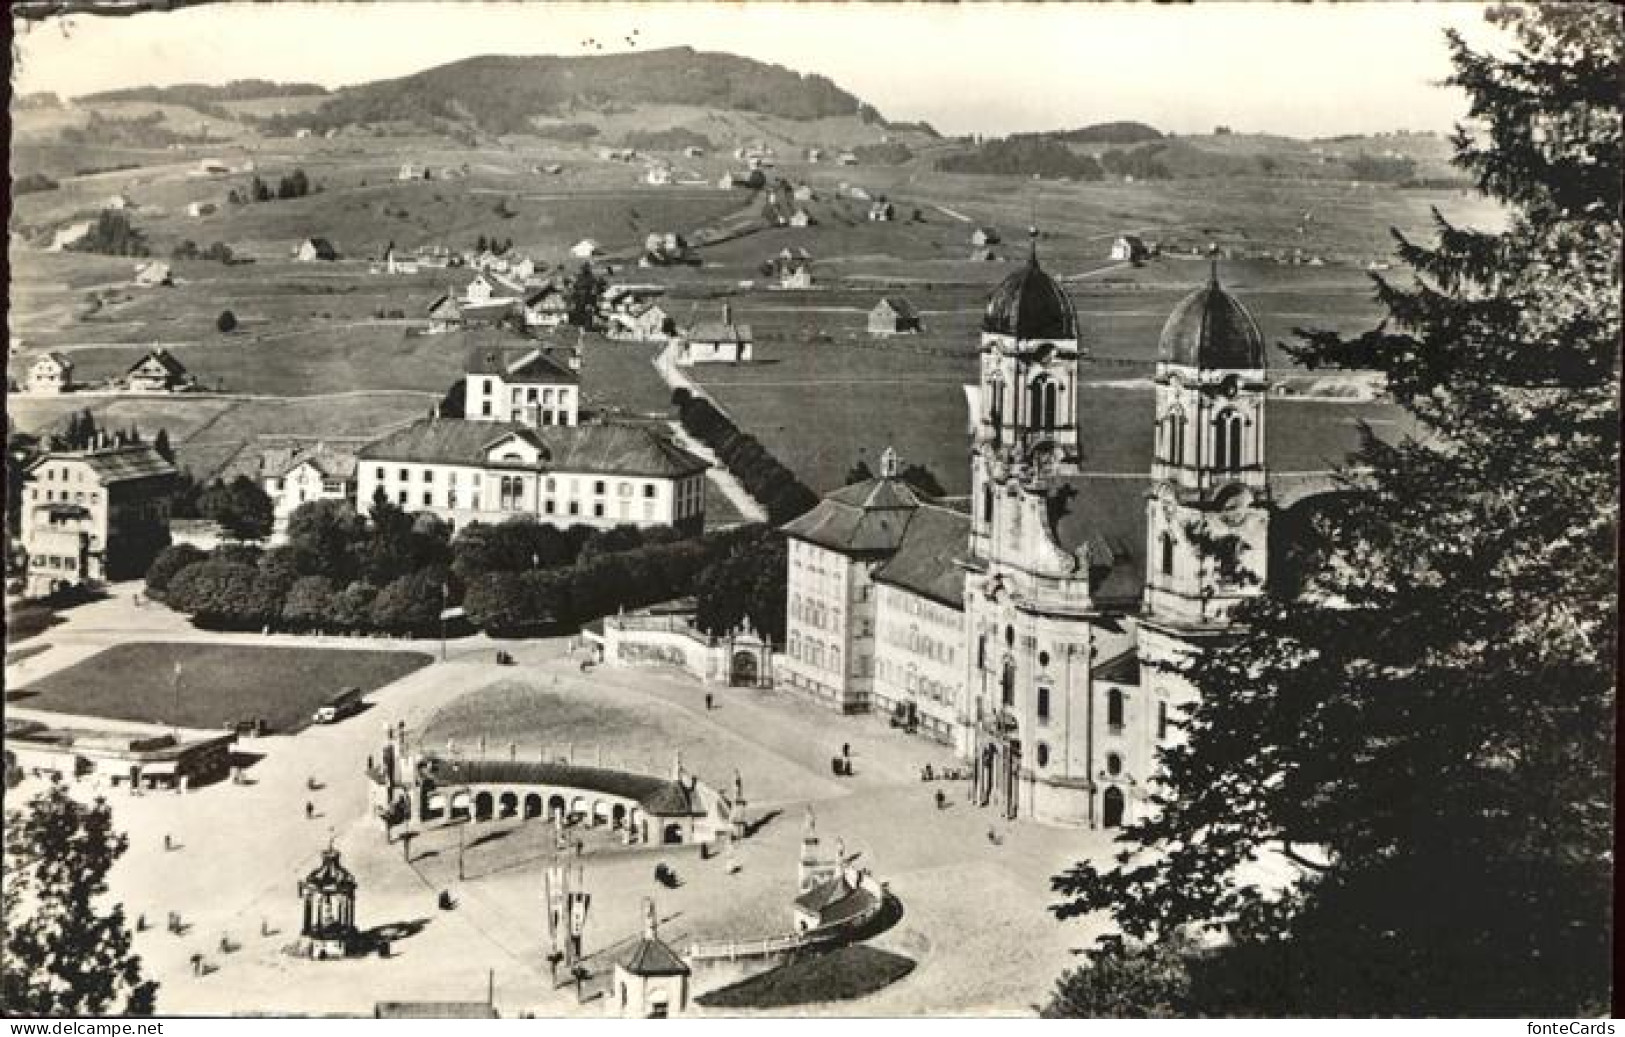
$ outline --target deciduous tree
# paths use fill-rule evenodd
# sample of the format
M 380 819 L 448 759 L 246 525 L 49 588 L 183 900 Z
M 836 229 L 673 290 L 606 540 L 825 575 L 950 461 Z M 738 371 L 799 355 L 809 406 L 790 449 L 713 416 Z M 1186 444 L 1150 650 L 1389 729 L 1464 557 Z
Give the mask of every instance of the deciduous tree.
M 59 782 L 54 782 L 20 809 L 6 810 L 3 887 L 4 953 L 0 955 L 0 1005 L 7 1015 L 40 1016 L 151 1015 L 158 984 L 142 978 L 141 959 L 131 952 L 131 937 L 121 905 L 103 905 L 108 871 L 127 848 L 127 837 L 113 829 L 111 811 L 103 800 L 84 806 Z

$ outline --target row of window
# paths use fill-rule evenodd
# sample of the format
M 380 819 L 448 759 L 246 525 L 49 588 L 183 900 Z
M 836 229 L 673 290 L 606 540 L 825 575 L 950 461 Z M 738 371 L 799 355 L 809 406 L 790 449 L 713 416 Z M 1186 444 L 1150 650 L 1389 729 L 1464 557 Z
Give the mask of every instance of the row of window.
M 1226 409 L 1212 418 L 1213 444 L 1213 456 L 1206 462 L 1216 469 L 1226 471 L 1239 470 L 1243 465 L 1244 418 L 1239 411 Z M 1157 426 L 1157 454 L 1166 462 L 1173 465 L 1185 465 L 1189 423 L 1184 411 L 1176 407 L 1163 417 Z
M 879 676 L 881 680 L 902 685 L 906 691 L 944 705 L 953 705 L 959 701 L 960 686 L 937 680 L 920 673 L 912 663 L 904 669 L 882 657 L 879 661 Z
M 883 639 L 888 643 L 933 662 L 951 665 L 956 661 L 957 652 L 952 643 L 922 634 L 917 626 L 911 624 L 905 629 L 899 624 L 886 624 L 882 634 Z
M 93 505 L 99 502 L 100 496 L 97 491 L 70 491 L 66 490 L 56 491 L 48 488 L 43 491 L 45 502 L 70 502 Z M 41 489 L 33 486 L 30 490 L 30 500 L 37 502 L 41 499 Z
M 68 482 L 93 482 L 97 481 L 84 469 L 77 467 L 45 467 L 43 477 L 44 481 L 59 481 Z
M 956 634 L 963 629 L 963 612 L 946 607 L 914 594 L 899 591 L 886 594 L 885 607 L 936 625 L 953 628 Z
M 797 631 L 791 631 L 788 644 L 788 652 L 792 659 L 807 663 L 819 669 L 826 669 L 837 673 L 842 672 L 842 648 L 836 644 L 826 645 L 817 639 L 810 637 L 803 639 Z
M 792 594 L 789 607 L 790 618 L 796 622 L 832 632 L 839 632 L 843 630 L 841 609 L 829 607 L 822 603 L 808 598 L 804 598 L 799 594 Z
M 614 492 L 618 497 L 630 497 L 640 494 L 643 498 L 653 499 L 659 496 L 659 483 L 650 481 L 639 484 L 628 480 L 616 481 Z M 424 466 L 419 473 L 420 481 L 425 484 L 436 484 L 438 468 Z M 609 480 L 597 479 L 592 481 L 592 495 L 603 496 L 609 494 Z M 544 491 L 552 493 L 558 490 L 561 477 L 547 476 L 543 482 Z M 565 477 L 568 492 L 573 495 L 581 493 L 578 477 Z M 454 486 L 460 482 L 460 469 L 446 469 L 446 481 Z M 412 469 L 402 466 L 397 471 L 397 482 L 412 481 Z M 374 466 L 374 476 L 381 484 L 389 479 L 385 466 Z M 522 485 L 527 476 L 500 476 L 505 486 L 513 479 L 516 485 Z M 471 473 L 471 485 L 477 489 L 481 484 L 481 472 L 475 471 Z M 520 460 L 516 457 L 504 457 L 503 460 Z
M 30 558 L 30 563 L 37 568 L 55 569 L 63 571 L 77 572 L 80 567 L 80 561 L 77 557 L 69 556 L 42 555 Z

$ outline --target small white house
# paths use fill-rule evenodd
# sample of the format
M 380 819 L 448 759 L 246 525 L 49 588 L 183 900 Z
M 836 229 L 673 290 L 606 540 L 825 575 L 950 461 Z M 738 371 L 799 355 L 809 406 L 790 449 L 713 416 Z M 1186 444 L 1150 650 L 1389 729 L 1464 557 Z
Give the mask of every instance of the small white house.
M 338 253 L 334 245 L 327 239 L 319 237 L 312 237 L 302 241 L 294 250 L 294 258 L 298 261 L 304 262 L 321 261 L 335 261 L 338 257 Z
M 601 255 L 601 247 L 594 239 L 587 238 L 580 241 L 570 248 L 570 252 L 573 257 L 584 259 L 589 259 Z
M 215 213 L 218 210 L 216 204 L 212 202 L 200 201 L 195 201 L 188 204 L 188 214 L 194 218 L 198 218 Z
M 147 287 L 173 285 L 170 264 L 160 261 L 153 261 L 138 265 L 134 274 L 133 282 L 136 286 Z
M 68 357 L 61 353 L 49 352 L 38 357 L 30 367 L 27 382 L 28 392 L 54 394 L 70 391 L 73 387 L 72 374 L 74 365 Z
M 736 324 L 731 320 L 731 307 L 724 303 L 721 322 L 703 322 L 690 329 L 681 344 L 676 361 L 679 366 L 689 366 L 699 363 L 748 363 L 753 357 L 753 337 L 750 325 Z

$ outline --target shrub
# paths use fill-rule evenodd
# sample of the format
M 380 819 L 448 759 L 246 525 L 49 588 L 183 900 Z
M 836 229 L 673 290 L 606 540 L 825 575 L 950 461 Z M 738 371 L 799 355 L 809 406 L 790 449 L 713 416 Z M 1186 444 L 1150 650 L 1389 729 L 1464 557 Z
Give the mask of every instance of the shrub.
M 219 332 L 223 334 L 228 334 L 235 330 L 238 325 L 237 319 L 232 311 L 228 309 L 221 312 L 218 316 L 216 322 L 216 327 Z

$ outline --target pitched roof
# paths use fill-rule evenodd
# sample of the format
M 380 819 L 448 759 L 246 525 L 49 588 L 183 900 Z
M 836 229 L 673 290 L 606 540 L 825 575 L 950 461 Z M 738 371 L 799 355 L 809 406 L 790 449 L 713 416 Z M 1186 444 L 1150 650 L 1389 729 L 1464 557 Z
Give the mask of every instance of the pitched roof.
M 748 343 L 753 341 L 752 329 L 748 324 L 737 324 L 708 321 L 696 325 L 689 331 L 688 338 L 691 342 Z
M 148 444 L 132 444 L 90 451 L 59 452 L 41 455 L 28 469 L 31 470 L 52 460 L 85 462 L 102 485 L 161 476 L 172 476 L 177 473 L 175 467 Z
M 874 579 L 912 592 L 957 609 L 962 609 L 965 572 L 956 562 L 966 553 L 971 522 L 968 515 L 926 503 L 920 507 L 906 526 L 901 544 L 896 553 L 875 572 Z
M 845 554 L 890 554 L 900 546 L 911 517 L 921 505 L 920 499 L 906 483 L 894 478 L 874 478 L 842 488 L 828 495 L 815 507 L 782 527 L 786 534 Z
M 181 362 L 165 349 L 160 346 L 151 350 L 144 356 L 138 360 L 126 372 L 132 374 L 149 362 L 156 362 L 162 366 L 167 374 L 176 378 L 184 378 L 187 372 Z
M 703 816 L 704 808 L 684 787 L 673 781 L 653 776 L 594 767 L 539 761 L 429 758 L 435 780 L 443 786 L 477 784 L 539 785 L 599 792 L 636 801 L 652 816 L 663 817 Z
M 704 472 L 710 465 L 644 425 L 611 425 L 548 426 L 537 429 L 522 424 L 454 419 L 424 419 L 363 447 L 357 454 L 362 461 L 388 460 L 485 466 L 488 448 L 507 436 L 519 433 L 541 443 L 545 454 L 537 469 L 671 478 Z
M 476 338 L 476 343 L 468 352 L 466 370 L 468 374 L 494 375 L 509 383 L 530 384 L 578 384 L 578 375 L 564 367 L 536 347 L 505 344 L 509 340 L 485 341 Z
M 622 967 L 632 974 L 642 976 L 661 976 L 688 975 L 691 971 L 688 965 L 666 944 L 657 937 L 644 936 L 621 962 Z
M 1136 650 L 1132 648 L 1095 666 L 1092 674 L 1095 679 L 1123 685 L 1136 686 L 1140 685 L 1140 660 Z
M 875 309 L 878 310 L 882 306 L 888 307 L 898 317 L 904 319 L 917 319 L 918 315 L 911 303 L 901 297 L 885 296 L 877 303 Z
M 71 370 L 74 365 L 68 356 L 60 352 L 52 351 L 39 355 L 34 362 L 36 364 L 43 360 L 50 360 L 59 368 L 65 370 Z
M 324 477 L 347 480 L 354 478 L 358 461 L 354 452 L 331 447 L 324 442 L 318 442 L 314 446 L 291 452 L 282 460 L 276 469 L 271 469 L 265 459 L 269 452 L 261 458 L 267 475 L 282 476 L 307 463 L 316 468 Z

